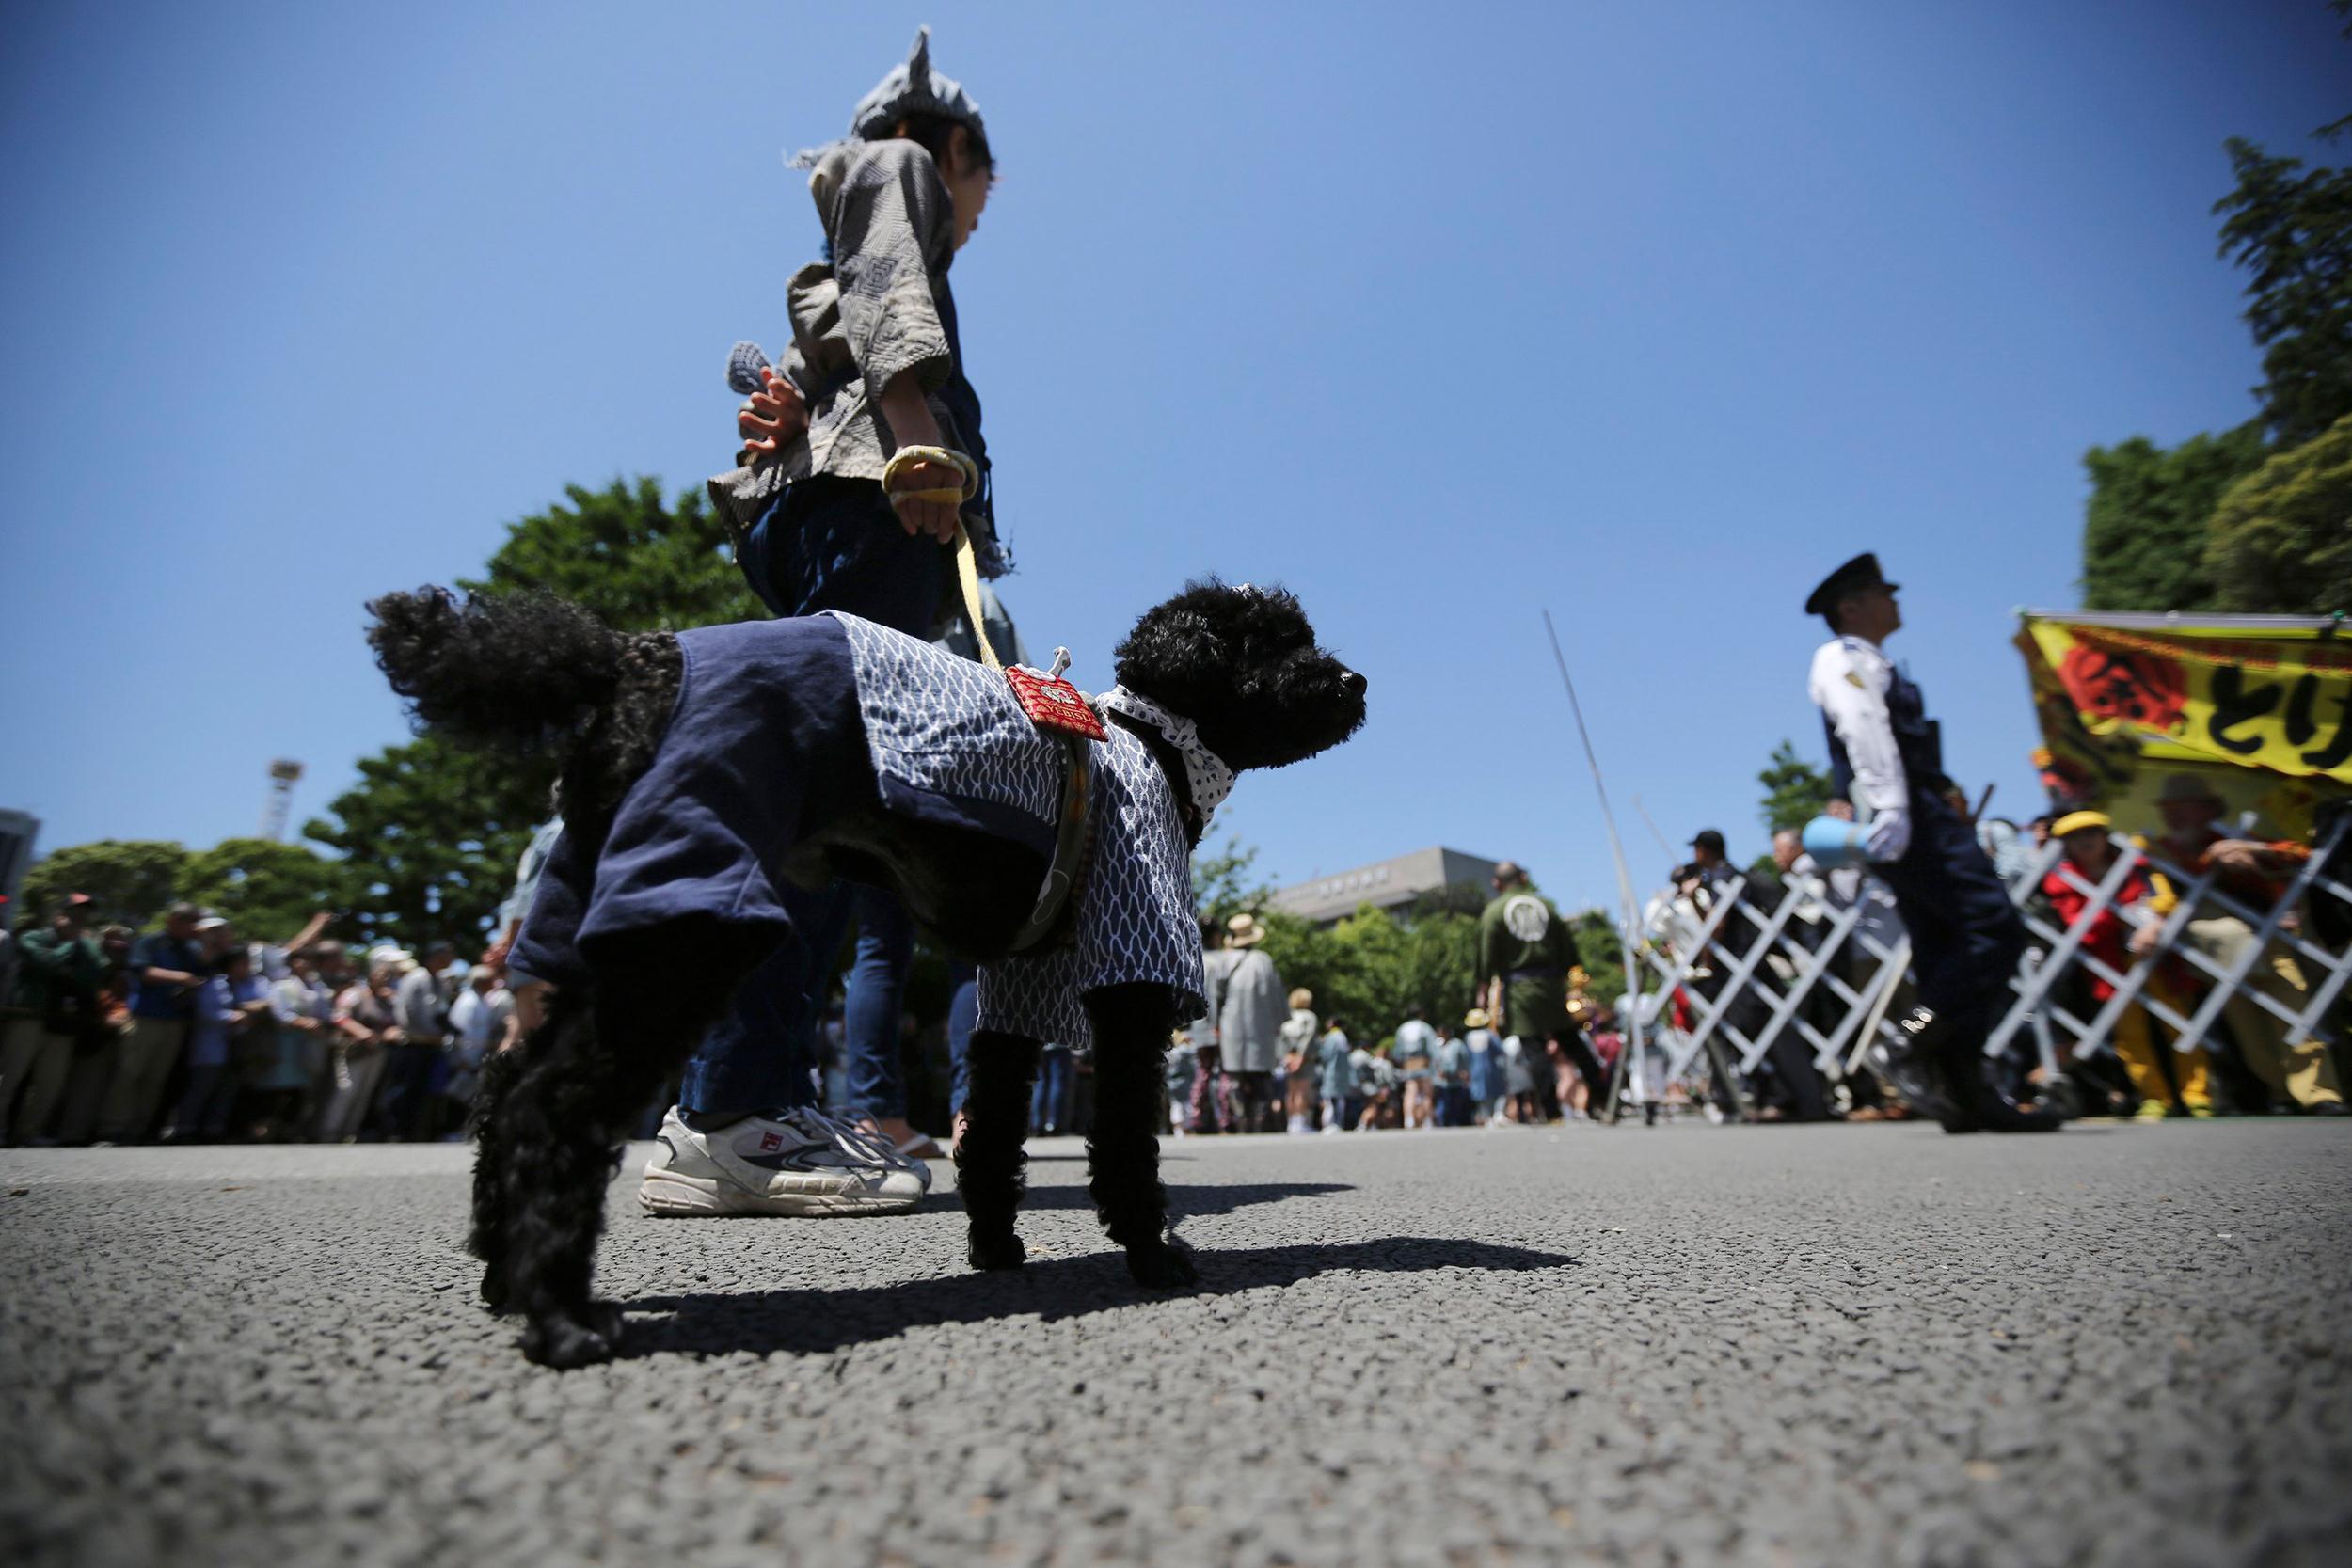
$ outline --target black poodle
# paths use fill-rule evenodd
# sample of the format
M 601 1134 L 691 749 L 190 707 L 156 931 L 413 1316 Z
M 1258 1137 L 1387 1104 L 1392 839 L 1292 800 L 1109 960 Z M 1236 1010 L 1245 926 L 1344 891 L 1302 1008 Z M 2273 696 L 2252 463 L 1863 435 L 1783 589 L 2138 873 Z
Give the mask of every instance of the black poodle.
M 972 1038 L 967 1123 L 955 1155 L 975 1267 L 1017 1267 L 1026 1109 L 1041 1040 L 1094 1044 L 1097 1097 L 1089 1150 L 1091 1199 L 1138 1283 L 1169 1288 L 1195 1278 L 1189 1256 L 1168 1237 L 1154 1133 L 1162 1060 L 1171 1031 L 1201 1011 L 1200 948 L 1189 898 L 1188 856 L 1235 771 L 1296 763 L 1345 739 L 1363 721 L 1365 679 L 1317 646 L 1311 625 L 1289 593 L 1200 581 L 1146 613 L 1116 651 L 1118 686 L 1077 713 L 1100 739 L 1039 728 L 999 673 L 855 617 L 827 614 L 665 633 L 618 635 L 578 606 L 544 595 L 457 597 L 436 588 L 374 600 L 370 639 L 383 670 L 424 724 L 460 739 L 556 750 L 565 759 L 557 800 L 565 825 L 514 955 L 516 967 L 556 985 L 545 1022 L 485 1072 L 473 1123 L 479 1140 L 470 1246 L 485 1262 L 485 1299 L 526 1316 L 525 1353 L 553 1366 L 608 1358 L 621 1332 L 618 1308 L 590 1297 L 592 1258 L 626 1125 L 723 1010 L 739 979 L 790 933 L 780 887 L 844 877 L 892 887 L 942 946 L 982 963 L 980 1026 Z

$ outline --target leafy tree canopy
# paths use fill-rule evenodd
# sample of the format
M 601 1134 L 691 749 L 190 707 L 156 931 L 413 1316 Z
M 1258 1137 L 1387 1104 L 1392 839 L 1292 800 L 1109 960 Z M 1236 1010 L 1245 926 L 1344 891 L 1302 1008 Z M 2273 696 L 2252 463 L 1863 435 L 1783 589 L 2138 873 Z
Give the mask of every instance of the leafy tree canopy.
M 2204 558 L 2210 518 L 2224 490 L 2261 464 L 2267 451 L 2259 420 L 2219 435 L 2201 435 L 2167 451 L 2142 436 L 2088 451 L 2083 460 L 2092 483 L 2083 539 L 2083 602 L 2089 610 L 2141 611 L 2195 610 L 2216 609 L 2218 598 Z
M 350 906 L 361 936 L 412 944 L 445 936 L 464 944 L 486 934 L 533 827 L 552 811 L 548 797 L 560 758 L 521 759 L 466 752 L 428 735 L 361 762 L 359 783 L 329 804 L 330 816 L 306 824 L 306 836 L 340 851 L 353 866 Z M 701 494 L 690 491 L 665 506 L 656 480 L 641 478 L 596 491 L 569 486 L 566 502 L 513 523 L 481 579 L 460 582 L 469 592 L 493 594 L 538 588 L 580 602 L 620 630 L 675 629 L 761 617 L 765 612 L 724 551 L 724 529 Z
M 2218 589 L 2221 607 L 2232 611 L 2322 614 L 2352 611 L 2352 415 L 2347 415 L 2320 437 L 2275 455 L 2227 490 L 2214 515 L 2204 562 Z
M 569 485 L 567 502 L 511 524 L 506 541 L 489 560 L 485 578 L 460 581 L 469 592 L 547 591 L 579 603 L 621 630 L 675 629 L 764 618 L 767 613 L 726 552 L 723 526 L 700 491 L 689 491 L 665 507 L 656 479 L 642 477 L 628 483 L 617 480 L 600 492 Z
M 178 896 L 215 910 L 230 920 L 243 939 L 282 942 L 298 933 L 314 911 L 345 910 L 352 904 L 350 863 L 324 856 L 307 846 L 253 838 L 235 838 L 189 855 Z
M 315 911 L 347 907 L 351 892 L 348 867 L 304 846 L 247 838 L 227 840 L 211 849 L 193 851 L 172 841 L 103 841 L 59 848 L 27 873 L 23 900 L 28 919 L 45 919 L 55 899 L 70 893 L 87 893 L 96 901 L 97 922 L 146 928 L 158 924 L 164 911 L 175 902 L 196 903 L 231 919 L 243 937 L 278 942 L 295 935 Z
M 2264 353 L 2265 382 L 2253 391 L 2264 406 L 2263 420 L 2282 446 L 2312 440 L 2352 410 L 2352 169 L 2305 168 L 2300 159 L 2273 156 L 2249 141 L 2233 137 L 2227 145 L 2238 183 L 2213 210 L 2224 216 L 2219 251 L 2250 274 L 2245 317 Z M 2328 132 L 2340 132 L 2349 121 L 2340 121 Z
M 191 857 L 179 842 L 103 840 L 54 850 L 27 872 L 21 890 L 24 920 L 45 920 L 55 901 L 70 893 L 87 893 L 95 902 L 98 923 L 143 927 L 154 922 L 180 895 Z
M 1230 836 L 1216 848 L 1204 845 L 1195 853 L 1190 866 L 1196 910 L 1221 925 L 1236 913 L 1262 910 L 1271 895 L 1271 887 L 1250 874 L 1259 856 L 1256 847 L 1243 845 L 1237 837 Z
M 1264 947 L 1287 984 L 1314 991 L 1316 1011 L 1325 1018 L 1342 1017 L 1352 1038 L 1372 1043 L 1390 1037 L 1416 1005 L 1433 1023 L 1456 1024 L 1471 1003 L 1476 955 L 1476 920 L 1452 911 L 1407 918 L 1367 905 L 1327 930 L 1279 910 L 1260 914 L 1269 933 Z
M 1776 746 L 1757 778 L 1765 792 L 1758 810 L 1768 832 L 1800 828 L 1823 813 L 1835 791 L 1829 773 L 1800 757 L 1792 742 L 1785 739 Z

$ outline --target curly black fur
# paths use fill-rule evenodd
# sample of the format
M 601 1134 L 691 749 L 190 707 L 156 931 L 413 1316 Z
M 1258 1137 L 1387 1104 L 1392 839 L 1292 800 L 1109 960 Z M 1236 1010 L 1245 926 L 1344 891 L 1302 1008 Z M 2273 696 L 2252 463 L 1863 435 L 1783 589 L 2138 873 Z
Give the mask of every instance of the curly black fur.
M 672 922 L 599 953 L 594 983 L 557 994 L 546 1020 L 516 1052 L 489 1063 L 473 1122 L 479 1143 L 470 1243 L 485 1264 L 484 1299 L 524 1315 L 526 1353 L 548 1365 L 575 1366 L 613 1354 L 621 1314 L 589 1294 L 594 1254 L 627 1120 L 691 1048 L 758 957 L 744 929 L 697 916 Z M 668 725 L 683 666 L 677 640 L 664 633 L 621 637 L 577 608 L 537 594 L 460 598 L 431 589 L 376 599 L 371 641 L 388 675 L 425 722 L 465 738 L 558 750 L 566 757 L 559 798 L 567 824 L 596 834 L 650 763 Z M 1279 590 L 1233 589 L 1209 578 L 1147 612 L 1117 651 L 1120 681 L 1196 721 L 1204 742 L 1235 768 L 1286 766 L 1341 742 L 1363 721 L 1365 679 L 1320 647 L 1295 598 Z M 1168 1236 L 1155 1135 L 1162 1055 L 1181 1006 L 1164 987 L 1125 984 L 1085 997 L 1095 1037 L 1096 1115 L 1089 1148 L 1089 1194 L 1136 1281 L 1163 1289 L 1194 1280 L 1191 1257 Z M 1013 1222 L 1023 1193 L 1025 1109 L 1040 1043 L 1002 1034 L 976 1037 L 971 1118 L 958 1158 L 976 1267 L 1015 1267 L 1024 1254 Z M 1012 878 L 980 847 L 941 847 L 905 828 L 897 850 L 1001 892 Z M 1182 764 L 1154 734 L 1146 738 L 1182 798 Z
M 408 699 L 422 723 L 469 741 L 515 747 L 536 746 L 574 732 L 612 696 L 620 676 L 623 639 L 580 606 L 538 592 L 461 598 L 437 586 L 379 596 L 365 606 L 374 620 L 366 636 L 394 690 Z
M 1026 1256 L 1013 1226 L 1025 1190 L 1025 1155 L 1024 1138 L 1040 1053 L 1039 1042 L 1016 1036 L 980 1030 L 973 1035 L 968 1050 L 970 1083 L 964 1108 L 966 1124 L 954 1150 L 959 1194 L 968 1216 L 968 1259 L 975 1268 L 999 1269 L 1018 1266 Z
M 1198 1277 L 1188 1252 L 1167 1235 L 1167 1194 L 1158 1175 L 1156 1132 L 1165 1053 L 1179 1011 L 1173 992 L 1160 986 L 1129 984 L 1089 992 L 1084 1000 L 1094 1035 L 1095 1087 L 1094 1120 L 1089 1138 L 1089 1193 L 1106 1234 L 1125 1251 L 1130 1275 L 1138 1283 L 1158 1289 L 1188 1286 Z
M 366 635 L 387 677 L 425 725 L 469 743 L 526 753 L 558 748 L 564 757 L 557 805 L 566 823 L 584 826 L 609 819 L 628 787 L 648 766 L 672 711 L 684 659 L 671 633 L 617 634 L 580 606 L 542 593 L 457 597 L 442 588 L 382 595 L 366 606 L 376 621 Z
M 607 1359 L 620 1341 L 621 1315 L 616 1306 L 593 1299 L 589 1287 L 607 1189 L 617 1171 L 627 1127 L 661 1082 L 688 1057 L 757 955 L 714 921 L 689 919 L 658 927 L 632 943 L 629 954 L 585 989 L 556 990 L 545 1020 L 499 1069 L 477 1155 L 473 1249 L 485 1262 L 485 1301 L 524 1315 L 524 1353 L 540 1363 L 564 1368 Z M 680 989 L 676 978 L 691 974 L 702 984 Z
M 494 1311 L 504 1311 L 510 1299 L 505 1264 L 502 1185 L 509 1155 L 504 1141 L 503 1104 L 523 1067 L 525 1052 L 519 1049 L 496 1053 L 485 1061 L 466 1128 L 477 1149 L 468 1247 L 485 1266 L 480 1288 L 484 1302 Z
M 616 683 L 612 697 L 572 746 L 557 785 L 558 809 L 567 825 L 607 822 L 616 811 L 624 794 L 651 763 L 674 710 L 685 660 L 675 635 L 650 632 L 626 638 L 620 652 Z
M 1317 645 L 1314 631 L 1296 598 L 1284 589 L 1232 588 L 1213 577 L 1189 583 L 1182 593 L 1147 611 L 1115 651 L 1120 683 L 1194 721 L 1203 743 L 1234 769 L 1281 767 L 1306 759 L 1346 739 L 1364 721 L 1366 678 Z

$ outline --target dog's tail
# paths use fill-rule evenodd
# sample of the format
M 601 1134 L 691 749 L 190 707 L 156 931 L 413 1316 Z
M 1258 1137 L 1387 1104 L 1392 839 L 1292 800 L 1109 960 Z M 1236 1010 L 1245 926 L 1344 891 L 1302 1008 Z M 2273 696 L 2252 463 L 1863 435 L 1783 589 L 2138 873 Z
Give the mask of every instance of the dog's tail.
M 439 587 L 428 587 L 377 597 L 365 607 L 375 619 L 366 635 L 385 675 L 425 724 L 460 741 L 513 748 L 541 746 L 577 733 L 613 699 L 623 670 L 625 640 L 579 605 L 538 592 L 461 598 Z

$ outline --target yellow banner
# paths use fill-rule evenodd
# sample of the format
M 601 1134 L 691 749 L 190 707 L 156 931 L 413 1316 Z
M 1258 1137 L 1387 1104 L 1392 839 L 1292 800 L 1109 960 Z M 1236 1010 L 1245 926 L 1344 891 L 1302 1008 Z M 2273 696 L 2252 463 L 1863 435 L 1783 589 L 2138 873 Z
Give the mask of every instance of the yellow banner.
M 2055 731 L 2053 707 L 2062 705 L 2088 736 L 2107 743 L 2068 748 L 2093 775 L 2135 772 L 2141 762 L 2225 764 L 2301 778 L 2352 784 L 2352 641 L 2295 630 L 2251 634 L 2240 628 L 2183 626 L 2145 631 L 2033 617 L 2019 639 L 2027 651 L 2045 735 Z

